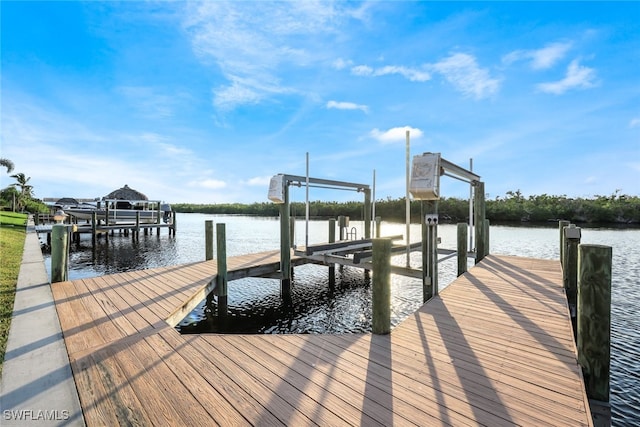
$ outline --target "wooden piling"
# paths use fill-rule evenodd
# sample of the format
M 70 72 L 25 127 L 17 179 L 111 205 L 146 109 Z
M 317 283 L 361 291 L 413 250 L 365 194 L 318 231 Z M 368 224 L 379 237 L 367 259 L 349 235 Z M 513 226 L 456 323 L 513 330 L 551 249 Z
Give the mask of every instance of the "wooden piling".
M 610 337 L 612 250 L 610 246 L 580 244 L 578 248 L 578 284 L 577 307 L 577 339 L 578 361 L 582 367 L 587 397 L 602 402 L 608 402 L 610 389 Z
M 371 237 L 371 189 L 365 189 L 364 192 L 364 238 L 369 240 Z
M 484 256 L 486 256 L 490 254 L 490 220 L 489 220 L 485 218 L 484 221 Z
M 347 227 L 348 221 L 347 217 L 343 215 L 339 215 L 338 218 L 339 236 L 339 240 L 341 241 L 346 239 L 345 232 L 345 228 Z
M 574 335 L 574 339 L 577 339 L 577 322 L 576 324 L 577 308 L 578 264 L 578 246 L 580 242 L 581 234 L 581 229 L 572 224 L 564 228 L 564 245 L 562 265 L 563 277 L 563 282 L 567 299 Z
M 467 259 L 468 225 L 465 223 L 458 223 L 457 226 L 457 275 L 459 276 L 467 271 Z
M 139 240 L 140 224 L 140 211 L 136 211 L 136 215 L 135 230 L 133 234 L 133 238 L 136 240 Z
M 216 284 L 218 299 L 218 314 L 221 316 L 226 316 L 228 309 L 228 291 L 227 268 L 226 243 L 226 228 L 224 223 L 216 223 L 217 269 L 217 280 Z
M 52 226 L 51 239 L 51 281 L 52 283 L 65 281 L 68 280 L 68 269 L 69 247 L 69 235 L 70 227 L 63 224 L 56 224 Z
M 381 222 L 382 220 L 380 216 L 376 216 L 375 219 L 375 237 L 380 238 L 381 236 Z
M 212 260 L 213 258 L 214 246 L 213 242 L 214 238 L 214 229 L 212 220 L 206 220 L 205 223 L 205 260 Z
M 280 250 L 281 290 L 281 296 L 288 298 L 291 293 L 291 253 L 290 249 L 291 245 L 291 237 L 289 231 L 289 221 L 290 215 L 289 211 L 290 207 L 289 198 L 289 187 L 285 185 L 284 198 L 284 203 L 280 204 L 280 241 L 281 245 Z
M 569 221 L 565 220 L 560 220 L 559 223 L 559 235 L 560 255 L 560 259 L 561 265 L 563 265 L 564 259 L 564 251 L 565 247 L 564 234 L 564 228 L 570 225 Z
M 92 244 L 92 248 L 95 248 L 96 244 L 97 236 L 97 225 L 98 223 L 97 218 L 97 214 L 94 210 L 94 212 L 92 212 L 91 225 Z
M 290 248 L 295 248 L 296 244 L 295 243 L 295 226 L 296 218 L 294 217 L 290 217 L 289 220 L 289 228 L 290 244 Z
M 437 286 L 438 281 L 437 262 L 437 224 L 438 220 L 437 209 L 437 201 L 424 201 L 421 210 L 428 213 L 422 215 L 422 260 L 423 282 L 423 302 L 426 302 L 438 293 Z
M 478 181 L 475 185 L 474 190 L 474 219 L 475 229 L 476 253 L 475 264 L 479 263 L 486 255 L 486 248 L 485 229 L 484 220 L 486 215 L 485 198 L 485 186 L 483 182 Z
M 391 239 L 375 238 L 372 242 L 372 261 L 373 265 L 372 292 L 372 332 L 375 334 L 389 334 L 391 329 L 390 318 L 391 311 L 390 296 L 391 269 L 390 258 L 392 244 Z
M 330 218 L 328 226 L 328 243 L 335 243 L 336 233 L 336 221 L 334 218 Z M 335 264 L 331 263 L 328 268 L 329 282 L 330 287 L 333 287 L 335 284 Z

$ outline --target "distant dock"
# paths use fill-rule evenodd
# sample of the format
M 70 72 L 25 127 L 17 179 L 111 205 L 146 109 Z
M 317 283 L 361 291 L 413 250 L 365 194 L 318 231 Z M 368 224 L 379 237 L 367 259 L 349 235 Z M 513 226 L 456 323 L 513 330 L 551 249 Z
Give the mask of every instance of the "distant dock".
M 157 236 L 162 229 L 167 229 L 170 235 L 175 235 L 177 227 L 175 212 L 171 212 L 170 222 L 165 223 L 157 222 L 143 222 L 139 221 L 133 222 L 104 223 L 101 221 L 87 221 L 68 223 L 70 237 L 71 241 L 79 242 L 82 234 L 91 234 L 93 247 L 95 244 L 95 240 L 101 236 L 108 237 L 117 233 L 127 236 L 131 235 L 134 239 L 138 238 L 141 232 L 145 235 L 152 234 L 155 228 Z M 53 215 L 47 214 L 39 214 L 34 216 L 35 222 L 35 229 L 37 233 L 46 235 L 47 246 L 51 244 L 51 235 L 55 220 Z
M 593 425 L 580 367 L 576 360 L 576 348 L 558 261 L 489 255 L 386 335 L 360 334 L 330 335 L 182 335 L 172 327 L 216 281 L 217 263 L 213 260 L 51 284 L 82 408 L 87 425 L 141 424 L 146 425 L 399 425 Z M 279 251 L 228 258 L 228 278 L 268 274 L 279 269 Z M 308 262 L 304 258 L 292 256 L 292 264 Z

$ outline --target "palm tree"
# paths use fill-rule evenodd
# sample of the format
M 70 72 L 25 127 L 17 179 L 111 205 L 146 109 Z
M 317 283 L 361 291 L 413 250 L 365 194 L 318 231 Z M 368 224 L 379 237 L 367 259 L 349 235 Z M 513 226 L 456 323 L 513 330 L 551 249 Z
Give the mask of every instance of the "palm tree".
M 13 171 L 14 167 L 14 165 L 12 161 L 8 159 L 4 158 L 0 158 L 0 166 L 6 167 L 7 169 L 7 173 L 11 173 Z
M 24 173 L 20 173 L 10 176 L 16 179 L 17 183 L 11 184 L 15 187 L 19 188 L 18 205 L 19 210 L 21 210 L 27 200 L 32 198 L 33 192 L 33 186 L 29 185 L 28 182 L 31 178 L 26 176 Z

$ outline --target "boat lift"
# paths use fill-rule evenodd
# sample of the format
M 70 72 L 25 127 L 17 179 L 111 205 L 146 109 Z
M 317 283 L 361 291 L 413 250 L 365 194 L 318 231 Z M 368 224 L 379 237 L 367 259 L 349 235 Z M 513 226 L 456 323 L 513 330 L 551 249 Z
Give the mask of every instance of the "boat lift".
M 481 244 L 484 234 L 484 184 L 480 180 L 480 176 L 442 158 L 440 153 L 426 153 L 413 157 L 409 191 L 415 200 L 421 200 L 422 241 L 414 244 L 394 245 L 393 252 L 422 250 L 422 269 L 418 270 L 407 267 L 392 266 L 392 272 L 404 275 L 423 279 L 423 297 L 425 302 L 438 292 L 437 279 L 438 253 L 452 257 L 457 251 L 437 248 L 438 202 L 440 198 L 440 176 L 446 176 L 469 183 L 474 192 L 474 197 L 469 201 L 477 207 L 474 211 L 477 243 L 476 254 L 476 263 L 484 256 L 484 248 Z M 359 240 L 343 241 L 309 246 L 308 237 L 308 228 L 304 247 L 295 249 L 294 254 L 318 263 L 328 265 L 334 264 L 349 265 L 371 269 L 371 190 L 369 185 L 340 181 L 285 174 L 277 174 L 271 178 L 268 197 L 273 202 L 280 205 L 281 257 L 281 291 L 283 296 L 290 295 L 291 289 L 291 239 L 289 186 L 307 187 L 307 228 L 308 224 L 308 188 L 313 187 L 356 191 L 364 193 L 364 237 Z M 391 236 L 391 240 L 400 240 L 403 236 Z
M 307 227 L 304 252 L 296 251 L 296 254 L 306 256 L 312 254 L 307 254 L 308 248 L 308 211 L 308 187 L 348 190 L 364 193 L 364 239 L 370 239 L 371 235 L 371 190 L 369 185 L 309 177 L 285 174 L 277 174 L 271 178 L 268 195 L 269 200 L 280 205 L 281 281 L 281 292 L 284 297 L 291 294 L 291 243 L 292 233 L 290 225 L 290 209 L 289 186 L 295 186 L 300 187 L 305 185 L 307 189 L 307 204 L 306 215 Z

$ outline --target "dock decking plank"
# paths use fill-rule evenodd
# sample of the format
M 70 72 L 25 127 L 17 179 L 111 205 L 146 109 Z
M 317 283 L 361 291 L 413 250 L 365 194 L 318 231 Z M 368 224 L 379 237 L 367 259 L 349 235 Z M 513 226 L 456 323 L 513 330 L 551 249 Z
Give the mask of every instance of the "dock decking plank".
M 248 341 L 241 337 L 225 336 L 219 338 L 243 353 L 239 361 L 243 364 L 244 369 L 261 378 L 281 395 L 314 423 L 320 425 L 338 425 L 348 423 L 371 425 L 380 425 L 373 414 L 362 414 L 349 409 L 347 405 L 343 405 L 344 401 L 349 399 L 349 394 L 343 394 L 338 397 L 331 390 L 331 378 L 317 379 L 321 375 L 318 371 L 311 369 L 302 374 L 283 364 L 281 359 L 274 356 L 276 349 L 271 346 L 252 346 L 249 341 L 258 341 L 251 337 Z M 342 415 L 336 412 L 337 407 L 345 410 Z M 293 363 L 300 363 L 295 359 L 288 359 Z M 281 343 L 280 348 L 284 347 L 287 343 Z
M 182 336 L 165 321 L 178 313 L 194 295 L 199 295 L 217 273 L 215 260 L 51 284 L 87 425 L 131 424 L 136 425 L 425 425 L 592 425 L 582 377 L 578 364 L 558 262 L 503 256 L 489 256 L 393 329 L 391 335 L 214 335 Z M 276 272 L 279 266 L 279 251 L 228 258 L 229 278 Z
M 226 339 L 234 341 L 239 340 L 237 346 L 244 349 L 249 356 L 259 360 L 264 367 L 271 370 L 277 375 L 289 382 L 300 391 L 315 401 L 317 407 L 324 407 L 333 412 L 332 417 L 323 419 L 315 415 L 309 417 L 321 425 L 332 420 L 332 424 L 341 419 L 343 423 L 352 423 L 358 425 L 381 425 L 373 413 L 362 414 L 360 402 L 353 403 L 354 395 L 353 390 L 341 382 L 335 382 L 335 375 L 325 373 L 305 361 L 310 354 L 308 350 L 281 342 L 277 346 L 270 343 L 264 346 L 262 340 L 258 340 L 253 337 L 239 336 Z
M 331 355 L 326 359 L 330 367 L 341 366 L 347 375 L 355 375 L 358 379 L 352 383 L 356 385 L 362 384 L 369 385 L 365 392 L 369 393 L 374 389 L 372 384 L 376 383 L 391 394 L 388 398 L 389 407 L 395 407 L 395 403 L 399 400 L 409 401 L 414 395 L 418 396 L 421 404 L 440 414 L 440 423 L 447 423 L 452 422 L 456 425 L 463 424 L 508 425 L 505 420 L 496 415 L 496 411 L 492 411 L 486 407 L 475 409 L 465 399 L 461 399 L 462 394 L 457 392 L 441 388 L 427 377 L 428 373 L 421 372 L 418 364 L 414 364 L 415 358 L 397 358 L 393 352 L 394 348 L 389 346 L 386 336 L 360 342 L 366 344 L 365 348 L 354 351 L 350 349 L 343 350 L 341 346 L 334 345 L 329 339 L 322 342 L 323 356 Z M 414 411 L 410 413 L 415 419 L 418 411 Z M 439 404 L 446 401 L 446 405 Z M 375 349 L 382 348 L 381 352 Z
M 209 394 L 213 391 L 224 398 L 238 413 L 242 414 L 247 422 L 256 425 L 260 422 L 264 425 L 285 425 L 269 411 L 265 410 L 263 406 L 257 401 L 252 393 L 237 385 L 232 376 L 234 372 L 223 372 L 217 364 L 212 362 L 210 352 L 205 349 L 206 354 L 199 350 L 199 345 L 194 345 L 194 341 L 202 339 L 196 335 L 181 336 L 170 331 L 162 331 L 159 335 L 183 357 L 193 368 L 197 372 L 210 384 Z
M 264 410 L 269 412 L 285 425 L 311 425 L 311 420 L 298 410 L 283 396 L 274 392 L 269 376 L 262 375 L 260 371 L 248 371 L 244 368 L 256 367 L 254 365 L 243 363 L 235 348 L 224 346 L 218 347 L 218 342 L 211 343 L 210 340 L 194 339 L 191 344 L 205 354 L 209 355 L 222 370 L 233 376 L 234 382 L 246 392 L 254 396 L 257 402 L 261 404 Z M 254 425 L 262 425 L 263 421 L 260 417 L 258 420 L 250 422 Z
M 342 341 L 335 346 L 330 345 L 331 337 L 324 336 L 304 338 L 287 336 L 285 339 L 306 352 L 291 352 L 290 356 L 302 361 L 323 372 L 335 382 L 344 382 L 360 400 L 356 401 L 352 396 L 351 403 L 358 406 L 361 412 L 365 412 L 364 398 L 360 397 L 360 393 L 371 399 L 375 399 L 378 404 L 384 402 L 397 413 L 401 416 L 405 414 L 411 414 L 409 420 L 415 422 L 418 418 L 429 425 L 448 425 L 455 420 L 455 425 L 476 425 L 468 418 L 454 413 L 450 416 L 444 418 L 433 414 L 439 414 L 444 408 L 439 408 L 437 403 L 425 398 L 410 384 L 399 382 L 394 383 L 392 394 L 389 378 L 390 370 L 387 365 L 383 366 L 376 363 L 369 363 L 368 359 L 361 360 L 345 357 L 344 354 L 354 338 L 365 345 L 370 342 L 367 336 L 356 336 L 350 335 Z M 271 346 L 280 348 L 282 340 L 277 337 L 266 336 L 267 340 L 271 341 Z M 390 422 L 390 414 L 386 413 L 379 419 Z M 370 387 L 363 394 L 362 385 Z M 379 390 L 374 393 L 374 388 Z

